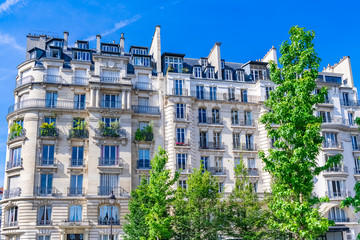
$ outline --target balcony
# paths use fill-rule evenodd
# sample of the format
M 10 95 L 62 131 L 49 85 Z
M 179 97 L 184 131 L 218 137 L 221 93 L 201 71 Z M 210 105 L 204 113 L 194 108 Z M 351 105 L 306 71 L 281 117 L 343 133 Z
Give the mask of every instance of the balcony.
M 99 166 L 108 167 L 110 166 L 115 167 L 113 166 L 119 167 L 123 167 L 123 163 L 122 159 L 118 158 L 112 158 L 100 157 L 99 160 Z
M 56 160 L 53 158 L 42 158 L 39 162 L 39 166 L 46 167 L 56 167 Z
M 55 196 L 58 192 L 56 188 L 52 187 L 36 187 L 35 190 L 35 194 L 38 196 Z
M 89 133 L 88 130 L 84 129 L 70 129 L 69 132 L 69 138 L 85 139 L 89 137 Z
M 106 108 L 117 109 L 121 109 L 122 107 L 122 102 L 120 101 L 108 101 L 102 100 L 101 103 L 101 108 Z
M 17 159 L 10 161 L 9 160 L 6 164 L 6 168 L 7 172 L 9 170 L 17 169 L 21 169 L 23 165 L 23 159 L 21 158 L 22 159 Z
M 141 159 L 143 160 L 138 160 L 137 163 L 137 169 L 144 170 L 150 170 L 151 168 L 150 162 L 151 163 L 150 159 Z
M 52 220 L 38 220 L 37 223 L 37 225 L 44 226 L 48 226 L 52 225 Z
M 40 127 L 39 132 L 39 137 L 49 137 L 56 138 L 60 135 L 59 134 L 58 128 L 44 128 Z
M 126 130 L 124 129 L 116 129 L 109 127 L 102 127 L 104 128 L 99 128 L 98 131 L 101 137 L 116 138 L 126 138 L 127 134 Z
M 184 164 L 180 164 L 178 163 L 176 167 L 177 167 L 177 171 L 178 171 L 182 174 L 190 174 L 190 170 L 191 170 L 190 164 L 186 163 Z
M 175 96 L 188 96 L 188 89 L 182 88 L 173 88 L 172 91 L 172 95 Z
M 11 221 L 9 222 L 5 222 L 3 227 L 6 228 L 17 227 L 18 225 L 18 221 Z
M 132 105 L 132 109 L 134 112 L 135 113 L 151 114 L 154 115 L 160 115 L 159 107 L 152 106 L 140 105 Z
M 199 149 L 203 150 L 207 149 L 214 150 L 224 150 L 225 148 L 224 149 L 224 144 L 220 142 L 205 142 L 199 141 Z
M 98 220 L 98 224 L 101 225 L 110 225 L 111 223 L 110 219 L 109 219 L 106 217 L 102 218 L 99 218 Z M 112 219 L 112 225 L 120 225 L 120 220 L 118 219 Z
M 22 109 L 35 108 L 46 108 L 67 109 L 76 109 L 75 106 L 76 102 L 74 101 L 63 101 L 44 99 L 28 99 L 30 100 L 25 100 L 18 103 L 14 104 L 8 108 L 8 114 L 13 113 L 11 112 L 17 111 Z M 87 103 L 85 103 L 85 106 L 87 106 Z
M 360 101 L 358 100 L 352 100 L 340 99 L 340 104 L 343 106 L 351 106 L 353 107 L 360 106 Z
M 226 168 L 222 167 L 218 166 L 220 167 L 208 167 L 207 171 L 208 170 L 212 175 L 226 175 Z
M 340 165 L 337 165 L 333 166 L 327 170 L 326 169 L 323 173 L 324 176 L 335 176 L 344 175 L 348 175 L 348 168 L 346 166 Z
M 191 94 L 191 96 L 196 98 L 197 100 L 201 100 L 218 101 L 226 101 L 226 93 L 213 93 L 198 91 L 192 91 Z
M 249 168 L 247 169 L 248 173 L 248 176 L 251 177 L 259 177 L 259 172 L 257 168 Z
M 136 82 L 134 88 L 137 90 L 149 90 L 149 91 L 153 90 L 152 85 L 151 83 L 145 82 Z
M 232 121 L 232 126 L 237 126 L 254 127 L 255 125 L 255 121 L 253 120 L 248 119 L 250 120 L 240 120 L 233 122 Z
M 100 196 L 104 196 L 108 197 L 113 193 L 115 196 L 130 197 L 130 194 L 121 187 L 103 186 L 99 186 L 98 189 L 98 195 Z
M 8 190 L 4 190 L 3 194 L 3 198 L 6 199 L 18 197 L 21 195 L 21 188 L 19 187 L 15 187 L 17 188 L 11 188 Z
M 26 133 L 25 128 L 24 130 L 21 126 L 21 129 L 14 131 L 10 132 L 8 136 L 8 141 L 10 141 L 18 139 L 23 139 L 25 137 Z
M 70 167 L 75 168 L 81 168 L 85 166 L 84 161 L 83 159 L 70 159 Z
M 77 85 L 88 85 L 89 83 L 89 78 L 85 77 L 78 77 L 74 76 L 76 77 L 72 77 L 72 84 Z
M 61 84 L 65 83 L 61 76 L 60 75 L 56 75 L 44 74 L 43 78 L 43 82 L 48 83 Z
M 100 78 L 100 82 L 105 83 L 120 83 L 121 79 L 120 77 L 113 77 L 101 76 Z
M 68 187 L 68 196 L 84 196 L 85 194 L 85 189 L 81 187 Z
M 334 223 L 339 222 L 350 222 L 349 219 L 350 218 L 334 218 L 330 217 L 327 219 L 336 222 Z
M 339 149 L 343 149 L 342 143 L 338 143 L 337 141 L 325 141 L 323 144 L 323 148 L 332 148 Z
M 234 150 L 247 151 L 257 151 L 257 145 L 255 144 L 239 143 L 233 143 L 233 148 Z
M 325 194 L 326 195 L 328 196 L 330 200 L 339 200 L 347 198 L 345 197 L 350 197 L 351 195 L 350 191 L 344 191 L 334 192 L 330 192 L 326 191 Z
M 183 147 L 187 147 L 190 146 L 190 141 L 189 139 L 185 139 L 181 140 L 174 139 L 175 143 L 175 146 Z
M 222 118 L 208 117 L 204 118 L 198 117 L 198 123 L 201 124 L 219 125 L 223 125 L 223 120 Z
M 33 83 L 34 81 L 34 77 L 32 76 L 28 76 L 24 77 L 16 81 L 16 85 L 15 88 L 17 88 L 21 86 L 26 84 Z

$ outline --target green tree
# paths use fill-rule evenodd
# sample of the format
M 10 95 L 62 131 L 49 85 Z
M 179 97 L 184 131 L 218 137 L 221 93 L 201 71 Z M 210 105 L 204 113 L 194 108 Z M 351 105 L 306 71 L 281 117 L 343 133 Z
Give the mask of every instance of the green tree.
M 129 207 L 130 214 L 125 217 L 129 221 L 124 225 L 125 239 L 139 239 L 143 240 L 147 239 L 151 240 L 158 239 L 169 239 L 173 236 L 173 232 L 171 224 L 172 220 L 169 209 L 173 201 L 174 191 L 172 187 L 179 177 L 179 173 L 177 171 L 172 178 L 170 170 L 164 168 L 169 158 L 168 157 L 166 151 L 159 146 L 159 148 L 151 162 L 152 169 L 150 171 L 149 181 L 143 178 L 138 189 L 134 190 L 131 194 L 133 198 L 130 202 Z
M 212 175 L 207 171 L 203 171 L 203 166 L 198 169 L 194 169 L 193 173 L 188 177 L 186 190 L 179 186 L 175 195 L 174 208 L 174 222 L 175 238 L 184 240 L 191 239 L 202 239 L 207 240 L 218 239 L 218 232 L 221 228 L 221 224 L 219 221 L 219 204 L 220 198 L 218 181 L 216 177 Z
M 269 219 L 269 224 L 273 229 L 277 229 L 286 234 L 291 234 L 294 239 L 314 239 L 325 232 L 332 223 L 320 215 L 318 205 L 327 198 L 320 199 L 312 196 L 314 185 L 313 178 L 322 171 L 328 169 L 331 165 L 340 161 L 342 155 L 337 155 L 329 159 L 325 166 L 318 166 L 316 158 L 319 154 L 323 138 L 320 134 L 322 118 L 314 116 L 315 105 L 325 101 L 326 88 L 322 88 L 319 94 L 312 94 L 316 88 L 315 80 L 317 79 L 320 60 L 315 52 L 313 41 L 315 33 L 294 25 L 289 32 L 291 41 L 284 41 L 280 49 L 281 57 L 279 61 L 283 69 L 278 68 L 274 62 L 270 63 L 271 80 L 277 85 L 276 89 L 270 94 L 270 98 L 264 104 L 270 111 L 263 115 L 260 120 L 265 126 L 268 132 L 268 137 L 278 139 L 274 142 L 276 149 L 270 149 L 267 157 L 263 151 L 258 154 L 265 164 L 265 170 L 271 174 L 273 180 L 272 187 L 272 198 L 268 205 L 274 217 Z M 278 127 L 274 128 L 275 123 Z
M 269 212 L 265 208 L 264 202 L 260 201 L 249 179 L 249 171 L 245 166 L 242 159 L 234 168 L 235 176 L 235 186 L 232 192 L 223 204 L 225 226 L 224 231 L 225 235 L 239 239 L 240 238 L 244 240 L 254 240 L 263 239 L 271 234 L 267 226 L 267 220 L 269 217 Z

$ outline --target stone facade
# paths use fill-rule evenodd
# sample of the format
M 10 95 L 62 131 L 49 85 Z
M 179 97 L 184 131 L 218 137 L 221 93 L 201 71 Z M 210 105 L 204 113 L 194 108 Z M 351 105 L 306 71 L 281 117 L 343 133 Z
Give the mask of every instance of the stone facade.
M 185 186 L 188 174 L 202 162 L 207 170 L 219 178 L 219 190 L 228 194 L 234 186 L 234 165 L 242 157 L 248 167 L 254 188 L 260 195 L 270 189 L 270 176 L 262 170 L 263 165 L 257 154 L 258 150 L 266 151 L 273 146 L 263 126 L 257 120 L 266 110 L 263 103 L 275 86 L 269 79 L 267 64 L 270 60 L 277 62 L 277 55 L 274 47 L 260 60 L 243 63 L 231 63 L 221 59 L 220 43 L 216 43 L 207 57 L 196 59 L 186 58 L 184 54 L 161 52 L 160 27 L 157 25 L 150 48 L 131 45 L 129 53 L 124 51 L 125 38 L 122 33 L 120 43 L 103 43 L 98 34 L 95 49 L 90 49 L 87 41 L 77 41 L 74 48 L 68 46 L 69 33 L 65 32 L 63 38 L 56 38 L 43 35 L 27 35 L 27 60 L 19 65 L 14 94 L 16 103 L 9 108 L 7 118 L 10 130 L 7 144 L 6 169 L 2 204 L 1 235 L 3 239 L 108 239 L 112 218 L 114 235 L 120 240 L 130 192 L 139 184 L 141 176 L 148 174 L 150 167 L 149 162 L 159 145 L 164 146 L 170 156 L 167 167 L 173 171 L 181 171 L 180 185 Z M 354 239 L 360 229 L 357 221 L 360 216 L 353 214 L 353 209 L 338 210 L 339 202 L 347 196 L 354 195 L 353 187 L 360 175 L 358 135 L 358 126 L 354 124 L 355 117 L 359 116 L 359 106 L 357 90 L 354 86 L 349 57 L 344 57 L 338 64 L 328 67 L 319 73 L 318 87 L 328 86 L 329 92 L 326 102 L 317 106 L 318 114 L 324 118 L 323 131 L 326 141 L 319 157 L 319 166 L 325 163 L 326 157 L 338 153 L 343 153 L 344 162 L 315 178 L 315 194 L 330 197 L 330 202 L 322 205 L 324 216 L 335 219 L 337 226 L 328 233 L 328 237 L 342 235 L 347 239 Z M 115 205 L 110 206 L 109 197 L 112 192 L 116 197 Z

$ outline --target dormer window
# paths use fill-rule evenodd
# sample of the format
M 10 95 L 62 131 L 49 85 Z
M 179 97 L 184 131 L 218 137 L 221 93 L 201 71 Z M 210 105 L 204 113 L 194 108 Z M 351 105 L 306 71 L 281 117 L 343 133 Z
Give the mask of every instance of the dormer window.
M 221 69 L 224 69 L 225 67 L 225 61 L 223 60 L 221 60 Z
M 134 59 L 134 65 L 138 66 L 142 66 L 149 67 L 150 65 L 150 59 L 149 57 L 145 57 L 135 56 Z
M 208 64 L 208 62 L 206 58 L 202 58 L 201 61 L 201 66 L 206 67 Z
M 113 52 L 118 53 L 119 51 L 119 47 L 115 46 L 106 45 L 102 45 L 102 51 L 109 52 Z
M 252 80 L 256 81 L 257 80 L 266 80 L 266 70 L 254 69 L 255 70 L 251 70 Z
M 34 51 L 30 53 L 30 59 L 32 59 L 36 58 L 36 51 Z
M 50 51 L 50 57 L 55 58 L 60 58 L 60 50 L 56 48 L 51 48 Z
M 74 60 L 85 61 L 90 61 L 90 52 L 84 52 L 78 51 L 74 51 Z
M 225 80 L 232 80 L 232 71 L 228 69 L 225 69 L 225 73 L 224 76 Z
M 206 73 L 206 77 L 209 79 L 214 79 L 215 78 L 214 75 L 214 69 L 212 68 L 207 68 Z
M 85 43 L 78 42 L 77 44 L 77 48 L 82 49 L 88 49 L 88 45 L 89 44 Z
M 180 73 L 182 72 L 183 64 L 182 65 L 183 59 L 180 57 L 174 57 L 166 56 L 165 59 L 165 70 L 166 72 L 169 68 L 170 65 L 172 69 L 171 71 L 174 72 Z
M 236 75 L 237 81 L 245 82 L 243 81 L 245 81 L 244 78 L 244 72 L 240 70 L 238 70 L 236 71 Z
M 194 73 L 193 73 L 195 78 L 201 78 L 202 76 L 202 74 L 201 67 L 194 67 Z
M 62 41 L 53 41 L 51 44 L 51 46 L 60 47 L 62 47 Z

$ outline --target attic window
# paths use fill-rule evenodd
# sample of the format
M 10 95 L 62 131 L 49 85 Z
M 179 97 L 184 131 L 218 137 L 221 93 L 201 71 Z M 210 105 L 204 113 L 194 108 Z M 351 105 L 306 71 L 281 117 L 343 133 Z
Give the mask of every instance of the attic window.
M 205 67 L 208 65 L 207 59 L 201 59 L 201 64 L 204 68 Z
M 214 69 L 212 68 L 207 68 L 206 73 L 207 78 L 210 79 L 214 79 L 215 78 L 214 75 Z
M 147 55 L 147 50 L 146 49 L 142 49 L 134 48 L 133 50 L 132 48 L 132 53 L 135 54 L 143 55 Z
M 237 70 L 236 75 L 237 81 L 245 82 L 244 81 L 244 72 L 239 70 Z
M 36 58 L 36 51 L 34 51 L 30 53 L 30 59 L 32 59 Z
M 51 46 L 62 47 L 62 42 L 60 41 L 53 41 L 51 44 Z
M 86 43 L 77 43 L 77 47 L 81 49 L 88 49 L 88 44 Z
M 231 70 L 227 69 L 225 69 L 225 77 L 224 75 L 225 80 L 232 80 L 232 77 Z
M 109 52 L 117 52 L 115 53 L 119 52 L 119 48 L 116 46 L 103 45 L 102 47 L 102 51 Z
M 201 72 L 201 67 L 194 67 L 194 73 L 193 73 L 195 78 L 201 78 L 202 76 L 201 77 L 202 73 L 201 75 L 202 70 Z
M 53 58 L 60 58 L 60 53 L 59 49 L 51 49 L 50 52 L 50 56 Z
M 221 60 L 221 69 L 224 69 L 225 67 L 225 61 L 223 60 Z

